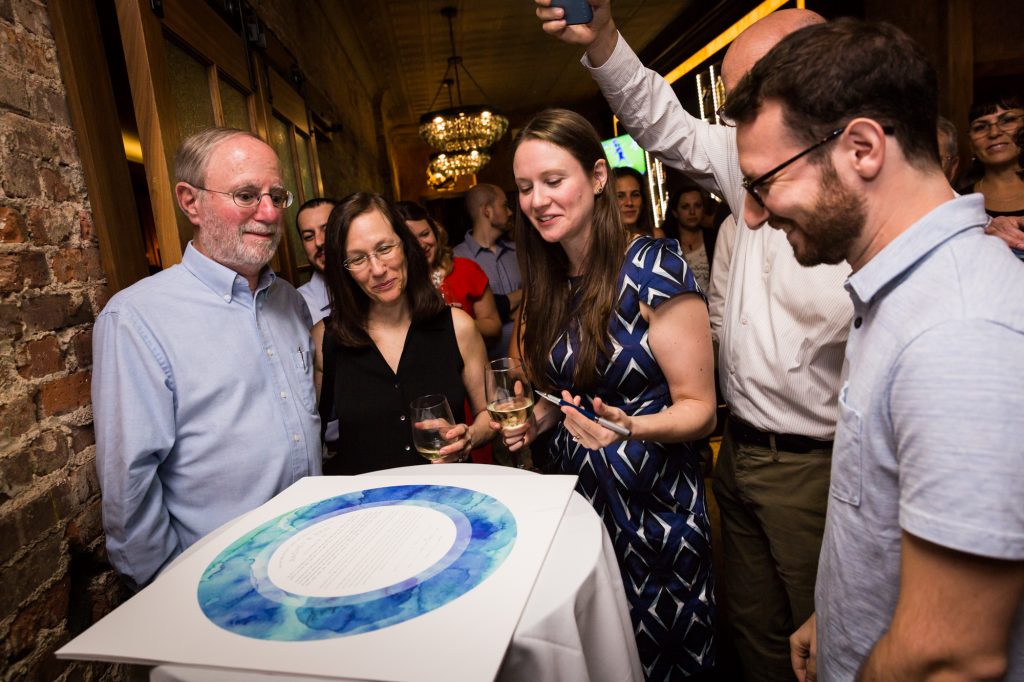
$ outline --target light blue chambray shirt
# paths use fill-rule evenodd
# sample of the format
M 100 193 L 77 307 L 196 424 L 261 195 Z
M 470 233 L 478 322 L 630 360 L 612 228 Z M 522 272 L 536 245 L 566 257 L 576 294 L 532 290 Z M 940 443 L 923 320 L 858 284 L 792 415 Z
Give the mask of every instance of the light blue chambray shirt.
M 140 585 L 147 584 L 170 559 L 221 524 L 257 507 L 300 478 L 321 473 L 321 443 L 312 372 L 313 356 L 309 314 L 305 301 L 292 286 L 264 268 L 254 297 L 244 277 L 204 256 L 189 244 L 181 262 L 114 295 L 98 318 L 94 330 L 94 363 L 92 390 L 103 519 L 109 558 L 116 569 Z
M 298 288 L 298 292 L 303 296 L 307 303 L 313 324 L 329 316 L 330 312 L 330 304 L 329 297 L 324 276 L 319 271 L 314 271 L 309 282 Z
M 851 682 L 876 641 L 888 630 L 899 595 L 902 532 L 965 554 L 1012 561 L 1024 559 L 1024 267 L 1000 239 L 982 233 L 987 220 L 981 194 L 972 194 L 943 203 L 906 230 L 849 278 L 846 287 L 854 302 L 854 318 L 846 348 L 847 376 L 839 397 L 840 414 L 832 461 L 830 499 L 816 585 L 818 679 L 824 682 Z M 1024 680 L 1024 607 L 1021 603 L 1010 639 L 1008 680 Z

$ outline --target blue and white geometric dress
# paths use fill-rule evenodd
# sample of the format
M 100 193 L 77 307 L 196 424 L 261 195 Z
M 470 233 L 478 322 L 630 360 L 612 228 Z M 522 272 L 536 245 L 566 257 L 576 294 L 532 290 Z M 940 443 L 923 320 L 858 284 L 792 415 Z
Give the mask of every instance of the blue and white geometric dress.
M 642 664 L 648 681 L 676 679 L 711 669 L 714 662 L 713 632 L 714 602 L 711 566 L 711 533 L 705 505 L 705 493 L 699 457 L 688 444 L 628 440 L 594 451 L 573 442 L 560 421 L 551 444 L 551 457 L 564 473 L 580 476 L 576 490 L 590 501 L 610 532 L 618 558 Z M 618 278 L 618 301 L 609 323 L 609 361 L 599 360 L 597 397 L 633 416 L 659 412 L 671 403 L 668 384 L 649 347 L 648 325 L 640 314 L 641 301 L 654 308 L 671 298 L 689 292 L 701 293 L 676 241 L 639 237 L 631 243 Z M 548 376 L 557 387 L 572 391 L 577 333 L 573 328 L 559 337 L 549 357 Z

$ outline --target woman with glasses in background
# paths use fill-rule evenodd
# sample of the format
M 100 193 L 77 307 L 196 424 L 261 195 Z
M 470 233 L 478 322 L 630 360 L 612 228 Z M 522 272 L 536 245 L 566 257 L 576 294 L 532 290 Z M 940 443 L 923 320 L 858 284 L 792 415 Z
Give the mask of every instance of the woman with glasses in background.
M 318 349 L 314 374 L 320 396 L 320 411 L 323 424 L 336 416 L 338 423 L 337 455 L 324 462 L 324 474 L 345 475 L 425 463 L 413 446 L 410 404 L 416 397 L 442 393 L 456 411 L 468 399 L 475 417 L 471 424 L 457 424 L 443 436 L 450 442 L 441 452 L 443 462 L 464 460 L 473 448 L 490 441 L 493 434 L 485 408 L 484 373 L 487 360 L 483 342 L 472 319 L 464 311 L 447 306 L 431 282 L 429 266 L 418 241 L 406 227 L 396 208 L 379 194 L 358 192 L 341 201 L 331 214 L 327 224 L 325 273 L 331 300 L 331 315 L 313 327 L 314 346 Z
M 1024 179 L 1021 175 L 1021 149 L 1017 142 L 1018 135 L 1024 126 L 1024 96 L 1004 95 L 975 103 L 970 110 L 968 134 L 974 158 L 960 189 L 961 193 L 979 192 L 985 196 L 985 210 L 993 218 L 985 232 L 999 236 L 1016 250 L 1024 248 Z

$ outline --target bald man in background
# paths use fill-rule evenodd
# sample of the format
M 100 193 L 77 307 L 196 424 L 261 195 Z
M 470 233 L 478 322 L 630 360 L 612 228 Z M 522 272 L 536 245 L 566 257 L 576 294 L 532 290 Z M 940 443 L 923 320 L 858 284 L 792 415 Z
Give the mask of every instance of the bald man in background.
M 741 219 L 745 194 L 738 159 L 735 128 L 710 124 L 686 113 L 669 85 L 656 73 L 644 67 L 614 26 L 609 0 L 588 0 L 595 14 L 590 24 L 566 26 L 561 8 L 550 8 L 550 0 L 534 0 L 545 31 L 567 42 L 586 46 L 583 61 L 626 130 L 645 149 L 727 200 L 740 225 L 729 263 L 714 264 L 729 269 L 720 338 L 719 368 L 722 391 L 731 411 L 715 471 L 714 490 L 722 518 L 725 590 L 729 624 L 746 680 L 793 680 L 787 636 L 813 612 L 814 588 L 829 489 L 832 444 L 838 415 L 838 389 L 852 305 L 842 285 L 851 270 L 847 264 L 804 267 L 797 263 L 783 230 L 747 230 Z M 820 15 L 806 10 L 780 10 L 754 24 L 733 41 L 723 61 L 722 76 L 727 93 L 778 40 L 801 27 L 825 21 Z

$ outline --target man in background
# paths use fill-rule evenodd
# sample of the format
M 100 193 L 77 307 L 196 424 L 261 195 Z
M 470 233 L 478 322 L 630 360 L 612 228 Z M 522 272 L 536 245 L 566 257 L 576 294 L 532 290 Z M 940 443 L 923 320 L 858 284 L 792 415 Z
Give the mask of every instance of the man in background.
M 799 261 L 809 265 L 847 260 L 853 270 L 846 285 L 854 305 L 833 461 L 831 496 L 816 590 L 816 614 L 794 636 L 794 667 L 799 679 L 851 680 L 1024 679 L 1024 474 L 1020 461 L 1024 439 L 1024 308 L 1024 270 L 1001 242 L 984 235 L 987 219 L 981 195 L 956 196 L 940 166 L 935 140 L 938 79 L 922 50 L 898 28 L 846 19 L 794 32 L 768 53 L 731 94 L 725 113 L 737 122 L 739 162 L 747 181 L 744 220 L 752 227 L 768 222 L 785 233 Z
M 472 228 L 465 236 L 464 241 L 452 249 L 454 256 L 471 259 L 478 264 L 488 277 L 502 323 L 501 339 L 489 349 L 489 355 L 492 359 L 507 356 L 514 325 L 514 317 L 521 301 L 521 279 L 516 256 L 516 246 L 505 238 L 512 214 L 504 191 L 494 185 L 481 183 L 470 189 L 465 198 L 466 209 L 472 222 Z
M 325 266 L 324 246 L 327 221 L 337 201 L 329 198 L 314 198 L 305 202 L 298 210 L 296 216 L 296 225 L 308 260 L 313 269 L 310 281 L 298 288 L 298 292 L 303 296 L 309 309 L 313 324 L 328 316 L 330 311 L 330 306 L 326 283 L 323 274 Z
M 956 178 L 959 165 L 957 131 L 953 123 L 946 117 L 938 116 L 937 133 L 941 167 L 946 178 L 952 184 Z
M 196 230 L 180 262 L 117 293 L 99 315 L 94 330 L 94 366 L 92 392 L 103 519 L 108 556 L 113 566 L 137 587 L 145 586 L 175 557 L 200 538 L 230 520 L 257 507 L 304 476 L 321 474 L 321 445 L 312 374 L 313 358 L 309 312 L 301 295 L 267 267 L 281 238 L 283 213 L 293 198 L 283 185 L 278 159 L 272 148 L 246 131 L 211 127 L 184 140 L 176 156 L 176 201 Z

